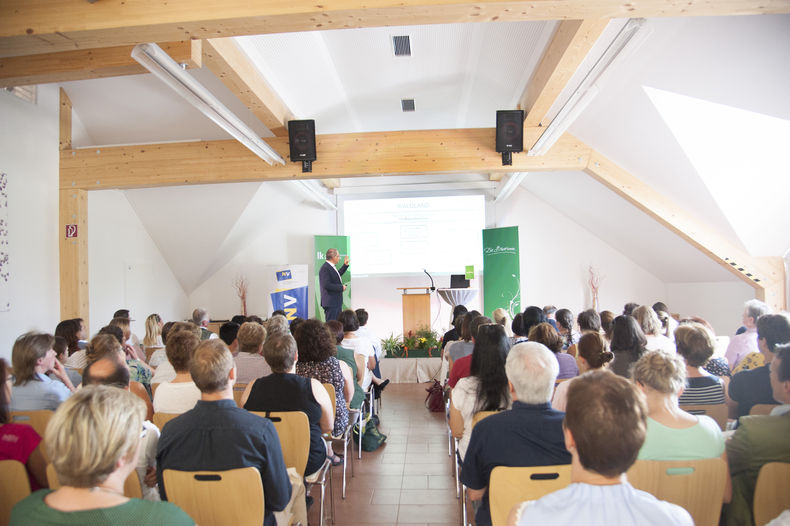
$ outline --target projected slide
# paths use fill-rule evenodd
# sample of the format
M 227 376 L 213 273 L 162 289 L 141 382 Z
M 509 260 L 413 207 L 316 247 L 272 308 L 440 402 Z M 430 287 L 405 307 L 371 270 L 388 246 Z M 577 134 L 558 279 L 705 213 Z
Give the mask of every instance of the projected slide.
M 425 268 L 431 273 L 463 273 L 465 265 L 474 264 L 476 269 L 481 268 L 482 231 L 485 227 L 485 205 L 484 196 L 467 196 L 350 200 L 344 202 L 344 234 L 350 236 L 353 274 L 392 274 L 421 273 Z

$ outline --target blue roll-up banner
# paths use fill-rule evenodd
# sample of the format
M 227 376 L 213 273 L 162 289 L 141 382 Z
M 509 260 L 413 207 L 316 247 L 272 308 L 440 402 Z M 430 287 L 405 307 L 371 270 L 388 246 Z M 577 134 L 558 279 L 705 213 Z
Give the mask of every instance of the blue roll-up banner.
M 290 321 L 298 317 L 308 319 L 308 306 L 307 302 L 308 294 L 308 286 L 302 287 L 271 293 L 272 304 L 275 310 L 283 310 L 286 314 L 286 318 Z
M 271 294 L 272 310 L 283 310 L 289 322 L 298 317 L 305 319 L 309 318 L 308 305 L 307 265 L 285 265 L 271 269 L 269 276 Z

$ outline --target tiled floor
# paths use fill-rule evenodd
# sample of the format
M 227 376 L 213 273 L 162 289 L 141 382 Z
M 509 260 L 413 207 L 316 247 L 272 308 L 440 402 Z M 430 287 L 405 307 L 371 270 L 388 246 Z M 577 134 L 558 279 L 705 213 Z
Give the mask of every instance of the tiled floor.
M 459 502 L 456 498 L 451 459 L 448 455 L 446 427 L 444 413 L 430 413 L 424 403 L 428 384 L 391 384 L 386 389 L 381 409 L 379 430 L 389 437 L 384 445 L 375 452 L 363 452 L 361 461 L 355 459 L 355 476 L 351 479 L 349 474 L 346 499 L 341 499 L 342 468 L 335 468 L 333 476 L 335 492 L 335 526 L 377 526 L 404 525 L 457 526 L 461 523 Z M 309 512 L 310 526 L 318 526 L 318 501 L 319 489 L 312 491 L 317 500 Z

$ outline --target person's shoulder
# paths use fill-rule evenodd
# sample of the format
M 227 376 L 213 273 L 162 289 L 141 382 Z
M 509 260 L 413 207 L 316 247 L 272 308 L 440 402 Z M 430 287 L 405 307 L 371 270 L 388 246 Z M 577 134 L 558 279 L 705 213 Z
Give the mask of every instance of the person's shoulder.
M 196 524 L 183 510 L 171 502 L 159 501 L 150 501 L 139 499 L 130 499 L 128 503 L 130 511 L 129 512 L 137 520 L 144 524 L 192 525 Z
M 655 520 L 654 524 L 660 524 L 684 526 L 686 525 L 693 526 L 694 523 L 688 511 L 676 504 L 661 500 L 649 493 L 632 487 L 633 493 L 633 505 L 637 505 L 644 510 L 649 512 L 650 516 Z

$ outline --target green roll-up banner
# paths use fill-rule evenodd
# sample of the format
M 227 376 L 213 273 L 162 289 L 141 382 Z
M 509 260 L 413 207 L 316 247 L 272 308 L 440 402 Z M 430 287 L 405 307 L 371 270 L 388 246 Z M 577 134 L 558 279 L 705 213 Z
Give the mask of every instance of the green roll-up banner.
M 320 294 L 319 273 L 321 266 L 326 262 L 326 251 L 331 248 L 336 248 L 339 252 L 340 256 L 340 260 L 337 266 L 338 269 L 343 265 L 344 257 L 348 256 L 350 260 L 350 240 L 349 236 L 336 236 L 316 235 L 314 243 L 315 244 L 314 257 L 314 309 L 315 317 L 322 321 L 326 321 L 323 309 L 320 303 Z M 343 293 L 343 310 L 351 308 L 351 287 L 347 286 L 346 290 Z M 350 261 L 349 269 L 340 277 L 344 285 L 349 285 L 351 278 L 351 265 L 354 261 Z
M 520 311 L 520 268 L 518 226 L 483 230 L 483 262 L 484 314 L 490 318 L 493 311 L 498 308 L 504 308 L 512 319 L 514 315 Z

